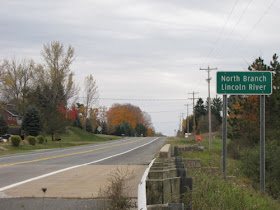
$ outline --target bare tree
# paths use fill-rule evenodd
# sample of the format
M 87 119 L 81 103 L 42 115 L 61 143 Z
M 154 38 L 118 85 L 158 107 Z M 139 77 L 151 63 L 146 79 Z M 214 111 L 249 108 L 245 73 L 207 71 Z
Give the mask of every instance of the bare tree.
M 41 54 L 44 59 L 45 63 L 44 70 L 38 70 L 39 76 L 43 74 L 45 75 L 44 80 L 44 84 L 49 84 L 52 90 L 52 103 L 58 103 L 64 101 L 67 105 L 68 100 L 77 94 L 78 89 L 75 85 L 73 81 L 73 73 L 70 69 L 70 65 L 74 62 L 74 49 L 70 44 L 69 46 L 66 52 L 65 52 L 63 44 L 57 41 L 55 41 L 50 44 L 45 44 Z M 42 77 L 39 78 L 43 79 Z
M 85 100 L 85 118 L 89 117 L 88 116 L 88 112 L 90 108 L 92 108 L 93 105 L 98 102 L 99 95 L 98 94 L 98 86 L 96 85 L 96 81 L 94 80 L 92 75 L 91 74 L 85 78 L 85 84 L 84 82 L 85 88 L 85 95 L 86 93 Z
M 34 83 L 33 79 L 35 64 L 33 60 L 28 60 L 24 59 L 24 60 L 20 62 L 15 59 L 11 60 L 3 60 L 1 67 L 1 79 L 0 81 L 1 85 L 2 97 L 5 101 L 9 103 L 13 103 L 20 114 L 24 114 L 25 111 L 28 105 L 28 95 L 32 89 Z
M 152 123 L 151 116 L 146 112 L 142 111 L 143 119 L 144 120 L 143 125 L 148 128 L 152 127 Z
M 104 106 L 102 106 L 98 108 L 98 118 L 100 122 L 107 122 L 107 119 L 106 114 L 108 110 L 108 108 Z

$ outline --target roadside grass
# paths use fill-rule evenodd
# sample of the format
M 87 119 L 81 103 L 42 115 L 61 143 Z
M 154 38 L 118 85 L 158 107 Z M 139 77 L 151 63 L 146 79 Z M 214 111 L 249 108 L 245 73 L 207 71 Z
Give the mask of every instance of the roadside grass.
M 61 148 L 91 144 L 114 140 L 121 139 L 121 137 L 115 136 L 100 135 L 96 135 L 74 127 L 68 127 L 65 133 L 61 134 L 60 137 L 62 139 L 60 142 L 50 140 L 52 139 L 50 135 L 46 135 L 47 141 L 46 143 L 40 144 L 37 143 L 35 146 L 31 145 L 30 146 L 27 142 L 23 141 L 19 147 L 12 146 L 10 142 L 8 143 L 0 143 L 1 148 L 2 146 L 3 150 L 0 149 L 0 155 L 4 155 L 20 153 L 28 152 L 36 150 L 47 149 Z
M 246 209 L 271 210 L 275 210 L 280 208 L 280 203 L 273 199 L 269 196 L 254 191 L 244 186 L 240 186 L 234 183 L 229 181 L 225 182 L 221 177 L 213 174 L 207 174 L 200 171 L 194 171 L 189 175 L 194 178 L 194 187 L 192 193 L 193 209 L 225 209 L 242 210 Z
M 193 158 L 200 159 L 201 159 L 202 165 L 204 167 L 210 167 L 208 166 L 215 167 L 221 167 L 222 156 L 222 140 L 220 139 L 212 139 L 212 148 L 210 152 L 209 149 L 209 144 L 208 139 L 199 142 L 192 140 L 183 139 L 183 138 L 172 137 L 167 140 L 167 143 L 171 144 L 173 146 L 182 146 L 193 145 L 195 144 L 204 147 L 204 151 L 194 151 L 180 152 L 180 156 L 184 158 L 195 159 Z M 227 158 L 228 165 L 236 165 L 235 160 L 230 158 Z M 229 143 L 229 139 L 227 143 Z M 234 163 L 231 162 L 233 161 Z
M 107 141 L 112 140 L 121 139 L 121 137 L 115 136 L 110 136 L 97 134 L 94 134 L 87 132 L 84 130 L 74 127 L 67 127 L 66 130 L 66 132 L 60 135 L 60 136 L 62 140 L 61 142 L 74 142 L 78 143 L 83 142 L 84 144 L 86 143 L 90 143 Z M 51 135 L 47 135 L 46 138 L 47 136 L 48 141 L 51 141 Z
M 193 140 L 187 140 L 182 138 L 172 137 L 166 141 L 173 146 L 183 146 L 197 144 L 205 147 L 204 151 L 189 151 L 179 152 L 179 156 L 190 159 L 201 159 L 202 167 L 219 167 L 219 174 L 211 173 L 203 173 L 198 170 L 188 170 L 188 176 L 194 178 L 194 187 L 192 195 L 193 201 L 193 209 L 280 209 L 280 203 L 268 195 L 258 192 L 252 188 L 251 181 L 244 177 L 240 170 L 241 161 L 227 157 L 227 176 L 236 176 L 237 179 L 235 183 L 231 181 L 225 182 L 220 175 L 222 170 L 222 139 L 212 139 L 212 151 L 209 151 L 209 145 L 208 138 L 199 143 Z M 227 143 L 231 142 L 228 138 Z
M 100 134 L 94 134 L 97 136 L 103 139 L 108 140 L 115 140 L 123 138 L 122 137 L 110 135 Z

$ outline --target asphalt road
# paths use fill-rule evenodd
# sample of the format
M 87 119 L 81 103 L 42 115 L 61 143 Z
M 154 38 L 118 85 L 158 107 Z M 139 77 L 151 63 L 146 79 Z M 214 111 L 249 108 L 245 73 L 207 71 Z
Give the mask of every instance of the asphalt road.
M 15 155 L 0 156 L 0 192 L 20 185 L 29 182 L 68 170 L 85 165 L 98 164 L 107 165 L 127 165 L 148 164 L 152 159 L 155 153 L 157 153 L 167 139 L 162 137 L 161 138 L 155 137 L 142 138 L 138 137 L 139 138 L 131 138 L 98 144 L 82 146 L 64 149 L 55 149 Z

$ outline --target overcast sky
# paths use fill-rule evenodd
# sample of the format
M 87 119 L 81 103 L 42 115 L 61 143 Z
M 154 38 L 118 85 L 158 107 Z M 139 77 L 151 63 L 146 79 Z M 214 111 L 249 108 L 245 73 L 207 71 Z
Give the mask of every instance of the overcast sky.
M 216 67 L 221 71 L 245 71 L 249 65 L 259 56 L 263 57 L 268 64 L 274 52 L 279 54 L 280 40 L 280 2 L 276 0 L 229 0 L 225 1 L 193 0 L 87 0 L 80 1 L 72 0 L 0 0 L 0 59 L 20 58 L 32 58 L 40 63 L 40 53 L 44 44 L 54 41 L 61 41 L 66 47 L 70 44 L 75 48 L 76 58 L 72 68 L 75 74 L 75 79 L 82 89 L 83 81 L 86 75 L 92 74 L 96 80 L 100 96 L 99 105 L 109 107 L 114 103 L 131 103 L 138 106 L 151 115 L 153 124 L 157 132 L 161 132 L 167 135 L 174 135 L 174 130 L 178 130 L 180 113 L 186 114 L 186 108 L 183 104 L 191 103 L 189 92 L 200 92 L 195 96 L 207 99 L 207 73 L 198 68 Z M 211 71 L 211 97 L 216 96 L 216 71 Z M 134 99 L 187 99 L 183 100 L 132 100 Z M 111 100 L 113 99 L 131 99 L 129 100 Z M 190 106 L 189 113 L 193 112 Z

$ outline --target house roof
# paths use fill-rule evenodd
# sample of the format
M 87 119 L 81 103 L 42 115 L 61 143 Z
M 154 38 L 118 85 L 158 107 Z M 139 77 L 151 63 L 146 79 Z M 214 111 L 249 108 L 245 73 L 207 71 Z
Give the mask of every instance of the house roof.
M 0 104 L 6 105 L 1 107 L 0 105 L 0 111 L 1 109 L 1 108 L 14 117 L 20 116 L 20 112 L 19 114 L 18 112 L 14 110 L 15 105 L 13 104 L 6 103 L 2 101 L 0 101 Z
M 18 115 L 20 114 L 12 110 L 3 109 L 10 114 L 14 117 L 20 116 Z

